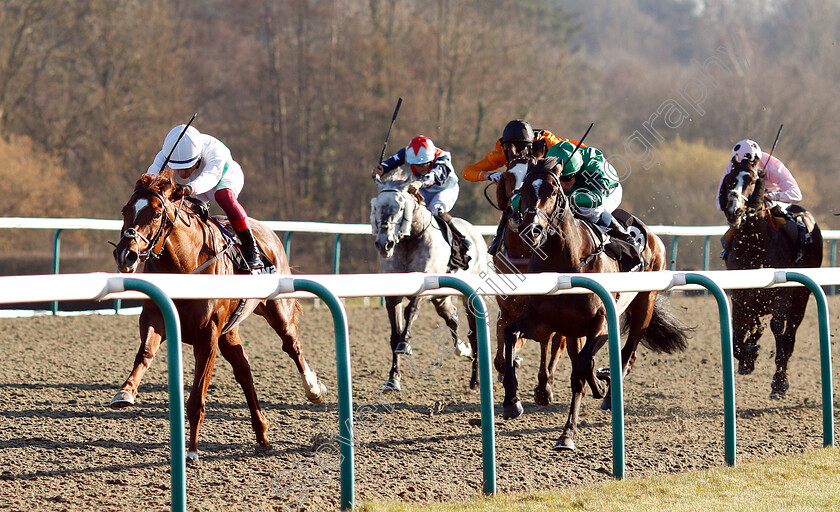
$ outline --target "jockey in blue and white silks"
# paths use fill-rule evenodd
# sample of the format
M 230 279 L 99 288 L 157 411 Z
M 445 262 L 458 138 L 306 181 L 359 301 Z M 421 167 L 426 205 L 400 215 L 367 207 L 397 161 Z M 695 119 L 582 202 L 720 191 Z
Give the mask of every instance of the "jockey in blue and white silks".
M 412 139 L 408 146 L 401 149 L 374 169 L 374 173 L 379 174 L 389 172 L 405 164 L 409 164 L 411 181 L 414 189 L 418 191 L 424 199 L 428 208 L 437 216 L 440 212 L 445 213 L 450 211 L 457 200 L 459 193 L 458 177 L 452 164 L 451 154 L 436 147 L 428 137 L 419 136 Z
M 459 193 L 458 177 L 452 164 L 451 153 L 435 147 L 431 139 L 422 135 L 413 138 L 408 145 L 372 169 L 371 175 L 379 175 L 392 171 L 405 164 L 409 164 L 409 179 L 411 183 L 408 189 L 410 193 L 417 192 L 421 195 L 432 214 L 447 224 L 455 239 L 463 246 L 464 255 L 471 243 L 455 226 L 449 213 L 457 201 Z

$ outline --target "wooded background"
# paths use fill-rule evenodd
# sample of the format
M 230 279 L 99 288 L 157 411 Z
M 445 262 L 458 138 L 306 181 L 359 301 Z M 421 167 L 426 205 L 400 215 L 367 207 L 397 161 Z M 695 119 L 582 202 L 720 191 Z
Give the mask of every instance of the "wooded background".
M 837 0 L 514 0 L 271 0 L 4 0 L 0 8 L 0 175 L 3 185 L 2 216 L 118 218 L 139 176 L 148 168 L 168 130 L 198 112 L 195 127 L 224 141 L 245 171 L 246 183 L 240 199 L 251 216 L 259 219 L 368 223 L 370 198 L 376 193 L 368 172 L 378 157 L 397 97 L 405 98 L 389 144 L 389 155 L 420 133 L 451 153 L 457 170 L 488 153 L 508 120 L 521 117 L 562 137 L 579 138 L 591 121 L 596 124 L 586 143 L 600 148 L 621 166 L 625 208 L 652 224 L 723 225 L 713 197 L 735 141 L 753 137 L 768 151 L 781 122 L 785 127 L 775 154 L 791 168 L 804 193 L 803 205 L 813 211 L 825 230 L 840 227 L 836 219 L 838 116 L 840 4 Z M 52 233 L 1 230 L 0 274 L 50 272 Z M 62 235 L 62 271 L 114 271 L 107 241 L 116 233 L 69 233 Z M 292 262 L 303 272 L 331 271 L 332 236 L 294 235 Z M 486 184 L 461 181 L 461 196 L 453 213 L 478 224 L 494 224 L 499 217 L 482 196 Z M 344 272 L 375 272 L 379 267 L 370 237 L 345 236 L 342 263 Z M 699 263 L 699 252 L 681 244 L 681 268 Z

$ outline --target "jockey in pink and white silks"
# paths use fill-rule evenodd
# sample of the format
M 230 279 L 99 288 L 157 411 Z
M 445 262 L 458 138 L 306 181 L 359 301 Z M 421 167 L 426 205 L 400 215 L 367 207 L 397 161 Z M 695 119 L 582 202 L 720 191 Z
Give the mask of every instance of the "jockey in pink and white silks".
M 765 178 L 765 199 L 785 210 L 791 205 L 801 201 L 802 195 L 799 186 L 788 168 L 779 159 L 763 152 L 755 141 L 746 139 L 737 143 L 733 149 L 732 160 L 728 164 L 720 180 L 718 191 L 715 197 L 719 196 L 721 186 L 725 177 L 732 169 L 734 161 L 740 162 L 746 159 L 754 160 L 756 156 L 761 155 L 758 164 L 759 169 L 765 169 L 766 173 Z M 722 205 L 715 199 L 716 207 L 720 210 Z
M 248 222 L 247 212 L 237 199 L 244 185 L 244 174 L 239 164 L 233 160 L 230 150 L 219 140 L 209 135 L 203 134 L 192 126 L 178 125 L 171 129 L 164 140 L 163 145 L 147 172 L 156 175 L 163 170 L 164 164 L 175 172 L 175 182 L 183 187 L 184 193 L 205 202 L 215 199 L 227 216 L 241 243 L 243 255 L 252 273 L 260 273 L 264 267 L 255 238 Z M 167 155 L 171 158 L 166 162 Z
M 731 172 L 734 163 L 749 162 L 757 163 L 757 168 L 765 170 L 765 201 L 778 216 L 783 216 L 793 226 L 797 226 L 796 238 L 804 234 L 806 242 L 809 234 L 800 217 L 794 217 L 787 212 L 788 208 L 793 204 L 799 203 L 802 199 L 802 194 L 797 182 L 790 171 L 783 162 L 767 153 L 763 152 L 757 142 L 750 139 L 744 139 L 735 144 L 732 151 L 732 158 L 725 169 L 720 181 L 715 201 L 717 209 L 722 210 L 718 199 L 724 178 Z M 730 228 L 721 240 L 723 247 L 721 258 L 725 260 L 731 247 L 733 228 Z
M 379 175 L 392 171 L 405 164 L 409 165 L 409 179 L 411 183 L 408 189 L 410 193 L 417 192 L 421 195 L 432 214 L 447 224 L 453 235 L 460 242 L 464 255 L 471 244 L 470 240 L 461 233 L 452 221 L 452 216 L 448 213 L 453 207 L 459 196 L 459 180 L 452 164 L 451 153 L 436 147 L 431 139 L 422 135 L 413 138 L 408 145 L 372 169 L 372 175 Z

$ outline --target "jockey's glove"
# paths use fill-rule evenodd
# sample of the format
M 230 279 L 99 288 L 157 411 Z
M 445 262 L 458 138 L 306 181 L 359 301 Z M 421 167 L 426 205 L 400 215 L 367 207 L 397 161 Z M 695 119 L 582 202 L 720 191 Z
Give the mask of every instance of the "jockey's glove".
M 194 191 L 193 187 L 190 185 L 184 185 L 176 188 L 175 194 L 177 197 L 181 197 L 192 196 Z
M 500 179 L 502 174 L 501 172 L 492 172 L 494 173 L 490 173 L 487 177 L 488 180 L 495 183 L 499 182 Z

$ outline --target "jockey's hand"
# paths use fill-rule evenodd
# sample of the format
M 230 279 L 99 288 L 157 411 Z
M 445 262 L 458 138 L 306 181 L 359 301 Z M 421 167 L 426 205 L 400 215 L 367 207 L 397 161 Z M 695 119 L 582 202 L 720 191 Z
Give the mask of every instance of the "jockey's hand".
M 174 197 L 181 197 L 192 196 L 194 191 L 193 187 L 190 185 L 183 185 L 176 188 L 174 192 Z
M 501 178 L 502 174 L 502 172 L 492 172 L 494 173 L 490 173 L 487 177 L 488 181 L 495 182 L 493 183 L 498 183 Z
M 384 173 L 384 168 L 380 165 L 376 165 L 375 167 L 371 169 L 371 177 L 380 176 Z
M 408 193 L 413 194 L 420 190 L 422 186 L 422 182 L 418 181 L 414 181 L 412 182 L 411 182 L 407 189 Z

